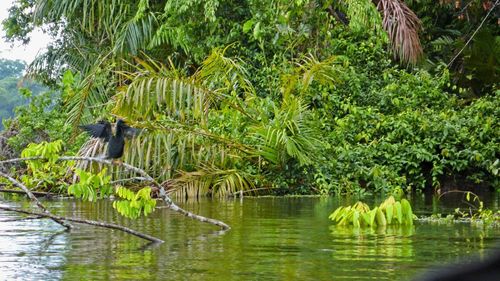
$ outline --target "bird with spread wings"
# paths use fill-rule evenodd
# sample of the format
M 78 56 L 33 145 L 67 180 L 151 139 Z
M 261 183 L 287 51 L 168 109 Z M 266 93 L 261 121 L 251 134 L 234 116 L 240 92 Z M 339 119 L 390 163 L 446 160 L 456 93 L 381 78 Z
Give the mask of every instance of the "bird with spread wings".
M 115 132 L 113 135 L 112 125 L 107 121 L 102 120 L 95 124 L 91 124 L 83 125 L 79 126 L 93 137 L 102 139 L 103 141 L 108 143 L 106 155 L 105 159 L 117 159 L 122 157 L 124 150 L 125 141 L 125 137 L 130 138 L 139 134 L 141 130 L 128 126 L 121 118 L 116 122 Z

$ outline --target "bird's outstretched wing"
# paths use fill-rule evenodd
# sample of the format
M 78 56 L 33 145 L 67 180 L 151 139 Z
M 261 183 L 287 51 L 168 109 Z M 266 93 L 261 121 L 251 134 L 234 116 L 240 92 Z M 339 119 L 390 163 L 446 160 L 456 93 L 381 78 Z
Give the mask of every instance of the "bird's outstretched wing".
M 100 120 L 97 124 L 95 124 L 81 125 L 80 128 L 86 131 L 92 136 L 94 137 L 103 139 L 104 141 L 108 141 L 109 139 L 112 135 L 111 125 L 109 122 Z
M 140 134 L 143 130 L 141 129 L 134 128 L 129 126 L 125 124 L 122 125 L 124 136 L 128 138 L 132 138 Z

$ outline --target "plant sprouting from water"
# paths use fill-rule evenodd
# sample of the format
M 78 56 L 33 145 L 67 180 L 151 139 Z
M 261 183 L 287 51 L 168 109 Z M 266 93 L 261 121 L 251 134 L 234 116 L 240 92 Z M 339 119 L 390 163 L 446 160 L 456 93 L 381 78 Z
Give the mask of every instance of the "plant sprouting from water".
M 401 199 L 401 201 L 396 201 L 392 195 L 382 203 L 371 210 L 367 204 L 360 201 L 351 206 L 341 207 L 337 208 L 329 217 L 335 223 L 339 225 L 353 225 L 354 227 L 373 226 L 382 226 L 394 224 L 395 225 L 413 225 L 414 215 L 410 203 L 405 199 Z
M 465 198 L 465 202 L 468 207 L 464 208 L 457 207 L 454 214 L 448 216 L 449 221 L 455 219 L 461 220 L 470 220 L 470 222 L 478 222 L 483 224 L 483 226 L 493 225 L 497 225 L 500 221 L 500 210 L 495 211 L 484 207 L 484 203 L 483 202 L 478 195 L 470 191 L 453 190 L 444 193 L 439 196 L 439 200 L 443 196 L 452 193 L 463 193 Z

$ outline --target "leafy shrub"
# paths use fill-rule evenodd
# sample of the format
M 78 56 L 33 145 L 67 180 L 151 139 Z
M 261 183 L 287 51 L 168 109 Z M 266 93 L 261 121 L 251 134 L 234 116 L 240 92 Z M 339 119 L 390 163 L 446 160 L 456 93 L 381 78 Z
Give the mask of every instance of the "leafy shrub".
M 378 89 L 369 89 L 364 98 L 359 95 L 346 93 L 341 88 L 332 94 L 348 96 L 342 99 L 329 99 L 333 104 L 328 108 L 337 108 L 337 112 L 324 116 L 335 124 L 330 131 L 329 139 L 331 146 L 329 162 L 325 162 L 321 167 L 322 174 L 331 181 L 330 187 L 354 185 L 354 188 L 345 188 L 346 193 L 361 188 L 378 191 L 390 191 L 397 187 L 420 189 L 427 187 L 439 187 L 446 179 L 458 174 L 466 175 L 468 179 L 476 183 L 486 182 L 493 186 L 498 186 L 498 157 L 500 153 L 500 136 L 499 131 L 500 113 L 496 108 L 500 108 L 499 91 L 467 104 L 446 91 L 449 84 L 447 72 L 436 78 L 423 71 L 413 74 L 401 70 L 389 69 L 383 72 L 385 85 Z

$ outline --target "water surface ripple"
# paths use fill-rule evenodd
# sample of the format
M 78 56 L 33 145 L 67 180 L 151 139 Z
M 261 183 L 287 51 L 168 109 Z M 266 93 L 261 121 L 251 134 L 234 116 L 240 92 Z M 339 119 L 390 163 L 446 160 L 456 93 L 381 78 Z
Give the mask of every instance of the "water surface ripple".
M 0 280 L 410 280 L 430 267 L 487 255 L 491 250 L 500 248 L 500 230 L 472 227 L 468 224 L 440 225 L 420 223 L 408 228 L 389 227 L 373 229 L 357 229 L 333 226 L 327 217 L 340 204 L 353 203 L 331 198 L 249 198 L 219 201 L 207 199 L 180 203 L 182 207 L 202 215 L 222 220 L 231 225 L 232 230 L 223 235 L 217 235 L 217 228 L 191 220 L 165 209 L 160 209 L 148 217 L 135 220 L 128 220 L 116 214 L 108 201 L 89 203 L 67 200 L 44 201 L 52 212 L 63 215 L 102 220 L 118 223 L 155 236 L 167 241 L 157 247 L 145 247 L 146 243 L 141 239 L 116 231 L 82 225 L 68 233 L 50 220 L 35 220 L 3 221 L 24 217 L 18 214 L 0 211 Z M 432 206 L 416 202 L 416 212 L 428 212 Z M 27 206 L 23 201 L 17 204 Z M 2 199 L 1 204 L 8 204 Z

